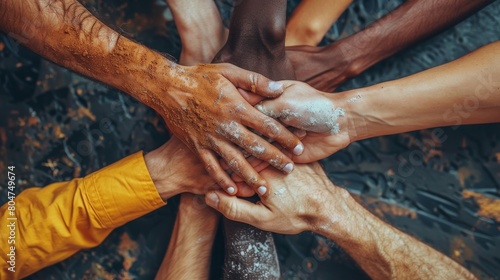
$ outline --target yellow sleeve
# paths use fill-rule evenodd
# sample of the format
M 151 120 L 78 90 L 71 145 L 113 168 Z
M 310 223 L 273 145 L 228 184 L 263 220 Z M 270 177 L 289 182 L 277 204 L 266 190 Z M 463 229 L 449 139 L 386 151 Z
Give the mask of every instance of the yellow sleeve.
M 113 229 L 154 210 L 166 204 L 159 195 L 152 181 L 143 158 L 142 152 L 139 152 L 91 174 L 83 178 L 74 179 L 67 182 L 55 183 L 42 188 L 31 188 L 24 191 L 15 198 L 15 220 L 8 220 L 12 217 L 6 202 L 0 209 L 0 227 L 0 252 L 2 260 L 0 275 L 0 279 L 16 279 L 25 277 L 43 268 L 63 260 L 80 250 L 96 246 L 102 242 Z M 11 233 L 8 225 L 14 222 L 15 227 L 15 244 L 8 244 L 8 240 Z M 11 246 L 15 246 L 15 272 L 9 271 L 12 263 L 8 263 L 12 258 Z

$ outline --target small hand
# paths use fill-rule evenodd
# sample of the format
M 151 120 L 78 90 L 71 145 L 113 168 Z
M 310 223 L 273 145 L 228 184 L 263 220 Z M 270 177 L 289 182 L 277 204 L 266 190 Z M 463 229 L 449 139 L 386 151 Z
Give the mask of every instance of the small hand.
M 251 186 L 256 190 L 262 186 L 266 186 L 265 180 L 250 166 L 237 146 L 243 149 L 250 154 L 269 163 L 280 170 L 290 173 L 294 166 L 292 160 L 266 141 L 250 131 L 249 128 L 279 143 L 287 149 L 293 150 L 295 154 L 301 154 L 303 147 L 298 138 L 277 121 L 264 115 L 251 106 L 240 94 L 236 87 L 262 95 L 269 98 L 277 97 L 283 92 L 283 87 L 281 83 L 271 81 L 259 74 L 245 70 L 229 64 L 218 64 L 216 65 L 200 65 L 192 67 L 181 67 L 182 76 L 169 96 L 177 97 L 167 99 L 167 107 L 164 111 L 164 118 L 170 130 L 195 153 L 200 157 L 207 171 L 219 185 L 231 194 L 236 194 L 237 190 L 235 184 L 220 166 L 216 156 L 221 156 L 229 165 L 234 172 L 243 178 Z
M 313 164 L 298 164 L 293 174 L 285 175 L 270 168 L 261 172 L 262 176 L 269 182 L 270 188 L 268 193 L 260 196 L 261 201 L 256 204 L 236 197 L 232 197 L 220 191 L 209 192 L 206 196 L 206 203 L 220 212 L 229 219 L 250 224 L 263 230 L 286 234 L 297 234 L 304 231 L 315 230 L 321 225 L 323 220 L 320 215 L 325 212 L 325 208 L 334 208 L 327 211 L 331 213 L 336 213 L 340 217 L 347 217 L 346 209 L 347 200 L 352 199 L 346 190 L 333 186 L 318 163 Z
M 307 131 L 306 136 L 301 140 L 305 148 L 303 155 L 293 157 L 294 161 L 302 163 L 312 162 L 324 158 L 345 147 L 350 143 L 349 131 L 347 124 L 347 113 L 346 102 L 341 101 L 333 95 L 320 92 L 301 82 L 289 81 L 283 81 L 285 87 L 285 91 L 279 98 L 265 100 L 254 106 L 260 111 L 268 116 L 278 119 L 283 123 L 292 127 Z

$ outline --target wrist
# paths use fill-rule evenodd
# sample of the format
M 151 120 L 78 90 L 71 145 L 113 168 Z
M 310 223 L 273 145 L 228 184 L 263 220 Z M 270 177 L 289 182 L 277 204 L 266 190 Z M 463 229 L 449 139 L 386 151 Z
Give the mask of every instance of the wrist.
M 352 137 L 352 141 L 356 141 L 374 137 L 399 133 L 412 130 L 419 129 L 419 126 L 405 116 L 409 110 L 403 103 L 408 101 L 404 97 L 402 88 L 398 83 L 392 82 L 383 83 L 364 88 L 344 92 L 339 94 L 346 101 L 346 105 L 350 114 L 349 118 L 349 130 Z
M 377 55 L 373 54 L 371 51 L 367 52 L 367 48 L 365 40 L 360 42 L 355 34 L 335 42 L 321 49 L 320 55 L 324 61 L 327 61 L 327 65 L 333 65 L 337 68 L 340 64 L 344 68 L 343 71 L 346 80 L 357 76 L 380 60 Z M 343 60 L 343 62 L 339 63 L 339 59 Z
M 319 234 L 335 241 L 337 239 L 348 233 L 347 232 L 346 224 L 350 221 L 352 212 L 355 207 L 359 206 L 354 200 L 347 190 L 337 187 L 326 178 L 328 185 L 328 194 L 323 194 L 329 198 L 324 201 L 331 201 L 331 204 L 327 203 L 324 204 L 320 207 L 315 220 L 311 225 L 310 231 Z
M 162 153 L 164 146 L 159 148 L 144 155 L 144 159 L 151 178 L 161 198 L 165 201 L 174 196 L 178 194 L 182 193 L 182 189 L 180 185 L 175 184 L 175 179 L 170 178 L 176 174 L 171 174 L 166 176 L 165 173 L 169 171 L 168 163 Z
M 342 108 L 344 112 L 344 116 L 338 119 L 339 124 L 340 132 L 344 132 L 347 136 L 349 140 L 348 145 L 356 141 L 363 139 L 367 132 L 366 125 L 366 121 L 364 118 L 364 114 L 360 113 L 359 109 L 356 103 L 360 101 L 361 95 L 357 91 L 353 90 L 353 91 L 344 92 L 333 94 L 327 94 L 335 107 Z

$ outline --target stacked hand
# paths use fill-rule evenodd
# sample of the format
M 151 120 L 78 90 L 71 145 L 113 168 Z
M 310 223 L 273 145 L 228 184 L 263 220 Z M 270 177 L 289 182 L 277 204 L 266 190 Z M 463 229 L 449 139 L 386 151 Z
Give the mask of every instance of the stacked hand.
M 180 71 L 187 77 L 180 80 L 165 98 L 167 109 L 161 112 L 170 130 L 195 153 L 199 156 L 210 176 L 223 188 L 233 195 L 237 192 L 236 186 L 220 166 L 216 156 L 222 157 L 236 174 L 244 178 L 247 183 L 255 189 L 266 184 L 265 180 L 249 165 L 242 152 L 236 147 L 240 147 L 253 156 L 269 163 L 280 170 L 291 172 L 293 168 L 292 160 L 275 147 L 249 130 L 250 128 L 267 137 L 274 140 L 297 155 L 302 153 L 303 147 L 298 138 L 277 121 L 261 113 L 249 104 L 236 89 L 240 88 L 270 98 L 275 98 L 283 92 L 283 85 L 278 82 L 273 82 L 261 75 L 241 69 L 229 64 L 220 64 L 216 65 L 200 65 L 192 67 L 182 67 Z

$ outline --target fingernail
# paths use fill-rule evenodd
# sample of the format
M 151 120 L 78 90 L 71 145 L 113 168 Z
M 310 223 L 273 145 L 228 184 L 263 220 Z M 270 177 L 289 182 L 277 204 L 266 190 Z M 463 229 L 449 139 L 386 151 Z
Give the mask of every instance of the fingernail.
M 296 155 L 301 155 L 304 149 L 303 145 L 302 144 L 298 144 L 293 150 L 293 153 Z
M 206 203 L 210 206 L 214 208 L 217 208 L 219 203 L 219 199 L 218 195 L 214 192 L 211 192 L 206 195 L 207 200 Z
M 263 112 L 263 108 L 264 109 L 262 105 L 262 102 L 259 102 L 259 103 L 255 105 L 255 108 L 261 112 Z
M 280 82 L 271 81 L 268 86 L 271 91 L 281 91 L 283 87 L 283 84 Z
M 287 163 L 283 169 L 283 171 L 287 173 L 291 173 L 293 170 L 293 165 L 292 163 L 288 163 L 288 165 Z
M 233 187 L 229 187 L 228 189 L 227 187 L 227 191 L 229 194 L 233 194 L 235 192 L 235 188 Z
M 266 193 L 267 189 L 265 186 L 260 186 L 257 190 L 257 191 L 260 195 L 264 195 Z
M 307 135 L 306 131 L 301 129 L 297 129 L 294 133 L 297 137 L 302 138 L 306 136 Z

